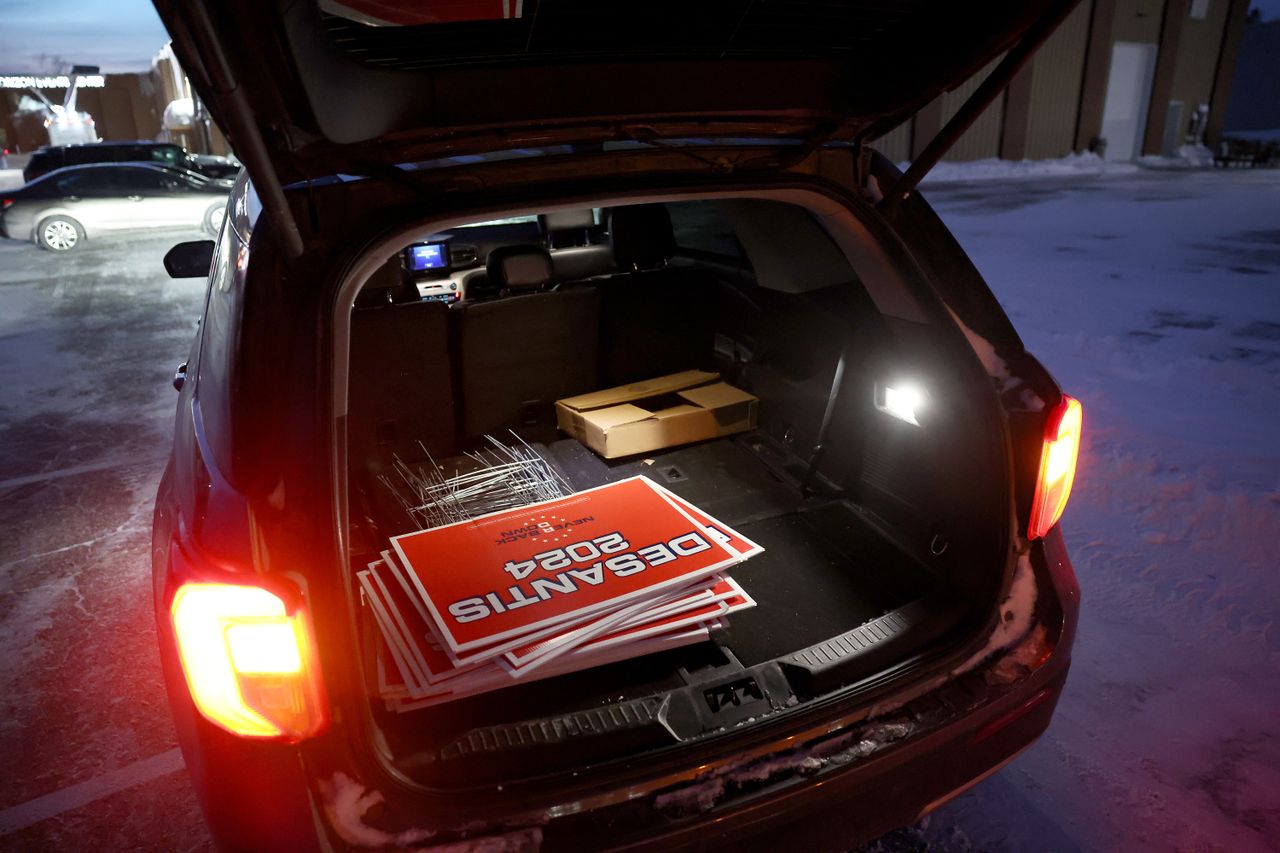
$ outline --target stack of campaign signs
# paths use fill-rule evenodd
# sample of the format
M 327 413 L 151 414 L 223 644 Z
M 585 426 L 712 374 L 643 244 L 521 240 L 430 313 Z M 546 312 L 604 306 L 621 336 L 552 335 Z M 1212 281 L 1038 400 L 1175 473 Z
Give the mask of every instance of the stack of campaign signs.
M 640 476 L 567 496 L 395 537 L 391 549 L 357 576 L 383 640 L 377 661 L 379 689 L 391 708 L 409 710 L 698 642 L 725 624 L 726 616 L 756 604 L 725 571 L 764 549 L 647 478 Z

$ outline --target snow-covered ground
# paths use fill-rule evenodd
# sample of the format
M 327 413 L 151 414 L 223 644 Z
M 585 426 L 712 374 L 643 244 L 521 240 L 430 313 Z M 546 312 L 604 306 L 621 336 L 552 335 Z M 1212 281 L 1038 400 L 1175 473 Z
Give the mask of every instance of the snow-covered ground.
M 1087 180 L 936 188 L 925 192 L 974 259 L 1030 348 L 1085 408 L 1085 447 L 1064 529 L 1083 591 L 1082 616 L 1067 690 L 1046 737 L 1012 765 L 897 840 L 951 850 L 1280 850 L 1280 171 L 1144 173 Z
M 922 182 L 926 192 L 931 188 L 949 184 L 994 181 L 1006 182 L 1032 179 L 1074 177 L 1082 178 L 1129 174 L 1139 171 L 1139 167 L 1131 163 L 1107 162 L 1096 154 L 1087 152 L 1054 159 L 1015 161 L 997 158 L 954 162 L 948 161 L 940 162 L 929 171 Z M 898 165 L 904 172 L 911 163 L 905 162 Z
M 0 767 L 0 850 L 199 849 L 209 841 L 178 754 L 159 669 L 151 594 L 149 539 L 153 501 L 172 435 L 175 394 L 170 383 L 174 368 L 188 353 L 202 303 L 203 282 L 169 280 L 160 261 L 172 243 L 201 235 L 161 232 L 119 241 L 91 241 L 70 255 L 55 255 L 27 242 L 0 239 L 0 581 Z

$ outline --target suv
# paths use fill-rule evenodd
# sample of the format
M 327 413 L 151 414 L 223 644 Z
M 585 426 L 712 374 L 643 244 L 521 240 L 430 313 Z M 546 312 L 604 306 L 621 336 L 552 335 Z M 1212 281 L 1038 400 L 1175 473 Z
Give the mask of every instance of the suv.
M 239 164 L 228 158 L 214 155 L 193 155 L 177 144 L 143 141 L 127 142 L 104 142 L 42 147 L 33 153 L 23 171 L 24 181 L 28 183 L 49 172 L 66 166 L 118 162 L 150 162 L 195 172 L 213 179 L 234 178 L 240 168 Z
M 178 737 L 207 821 L 220 844 L 241 849 L 380 848 L 456 842 L 502 849 L 848 847 L 915 820 L 1009 762 L 1046 729 L 1067 676 L 1080 595 L 1058 524 L 1074 478 L 1082 413 L 1025 347 L 970 261 L 913 185 L 929 155 L 905 175 L 873 149 L 875 139 L 1006 51 L 992 80 L 1008 79 L 1073 4 L 1007 3 L 976 17 L 963 3 L 914 9 L 852 2 L 755 5 L 710 13 L 679 3 L 592 6 L 543 0 L 493 20 L 428 21 L 408 3 L 378 3 L 376 27 L 352 4 L 193 4 L 157 0 L 184 68 L 246 162 L 217 241 L 180 244 L 165 259 L 171 275 L 208 275 L 208 298 L 196 341 L 174 380 L 179 392 L 173 451 L 157 496 L 152 549 L 158 637 Z M 758 605 L 691 644 L 446 702 L 389 700 L 395 667 L 356 577 L 414 524 L 394 486 L 398 470 L 449 464 L 512 432 L 577 490 L 644 475 L 765 547 L 732 573 Z M 758 423 L 750 431 L 625 458 L 603 459 L 557 428 L 555 401 L 694 368 L 716 374 L 758 399 Z M 951 136 L 982 104 L 958 111 Z

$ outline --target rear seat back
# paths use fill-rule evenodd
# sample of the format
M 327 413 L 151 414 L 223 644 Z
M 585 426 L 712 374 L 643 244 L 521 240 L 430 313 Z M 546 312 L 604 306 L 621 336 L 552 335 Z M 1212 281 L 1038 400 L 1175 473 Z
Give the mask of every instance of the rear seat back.
M 464 303 L 455 307 L 462 399 L 462 433 L 471 440 L 485 434 L 500 436 L 509 428 L 554 425 L 554 400 L 595 389 L 597 370 L 599 297 L 593 289 L 582 288 L 556 292 L 546 291 L 551 282 L 551 261 L 546 250 L 538 246 L 515 246 L 495 250 L 489 257 L 488 276 L 505 296 L 492 301 Z
M 395 495 L 380 479 L 386 477 L 400 485 L 392 466 L 396 457 L 415 467 L 429 454 L 439 459 L 456 453 L 455 392 L 451 369 L 448 308 L 441 302 L 417 302 L 354 309 L 351 322 L 351 351 L 347 425 L 349 450 L 356 494 L 351 510 L 359 517 L 369 515 L 388 530 L 401 532 L 413 529 L 414 524 Z
M 348 428 L 351 446 L 384 458 L 394 454 L 414 459 L 421 458 L 420 441 L 432 455 L 449 455 L 456 450 L 457 438 L 453 414 L 455 397 L 450 365 L 447 306 L 438 302 L 418 302 L 355 310 L 352 316 L 351 339 L 351 378 L 349 383 Z
M 676 247 L 669 214 L 661 203 L 614 208 L 607 213 L 610 243 L 616 265 L 626 271 L 602 280 L 598 287 L 601 295 L 600 339 L 601 343 L 601 386 L 610 387 L 694 368 L 709 369 L 714 366 L 714 341 L 718 281 L 707 271 L 668 265 Z

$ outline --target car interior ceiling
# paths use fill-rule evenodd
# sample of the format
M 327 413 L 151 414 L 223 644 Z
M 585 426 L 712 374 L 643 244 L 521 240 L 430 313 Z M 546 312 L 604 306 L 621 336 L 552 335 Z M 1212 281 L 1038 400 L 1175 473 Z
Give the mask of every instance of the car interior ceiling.
M 940 559 L 928 552 L 957 503 L 958 454 L 973 455 L 961 428 L 924 432 L 874 410 L 871 388 L 903 364 L 924 369 L 923 339 L 880 313 L 827 233 L 799 206 L 761 199 L 651 204 L 549 214 L 530 221 L 456 229 L 442 238 L 469 263 L 449 279 L 464 282 L 461 297 L 422 298 L 443 279 L 415 280 L 400 252 L 367 282 L 352 311 L 348 427 L 353 564 L 376 557 L 388 538 L 417 528 L 391 486 L 395 463 L 444 465 L 492 437 L 512 443 L 511 431 L 537 449 L 579 490 L 643 473 L 767 547 L 736 573 L 762 605 L 736 618 L 724 641 L 747 666 L 825 639 L 923 595 L 956 561 L 956 548 Z M 556 430 L 555 400 L 690 369 L 710 370 L 760 398 L 755 431 L 629 458 L 605 459 Z M 775 600 L 806 614 L 782 630 L 769 596 L 782 583 L 789 591 Z M 767 258 L 758 247 L 779 234 L 792 241 Z

